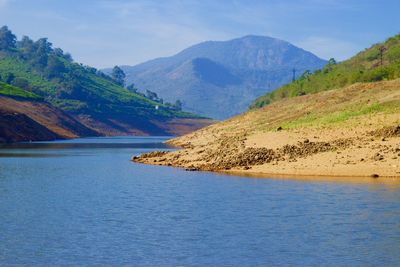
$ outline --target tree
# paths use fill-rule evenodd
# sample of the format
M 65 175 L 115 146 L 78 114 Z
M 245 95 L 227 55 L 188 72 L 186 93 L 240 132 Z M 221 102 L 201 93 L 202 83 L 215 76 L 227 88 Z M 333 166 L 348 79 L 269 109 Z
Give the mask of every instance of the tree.
M 334 58 L 330 58 L 328 61 L 328 65 L 336 65 L 337 63 L 335 59 Z
M 33 42 L 34 43 L 32 39 L 31 39 L 27 36 L 23 36 L 19 42 L 18 40 L 16 44 L 18 48 L 26 49 L 24 48 L 29 47 L 33 46 Z
M 73 59 L 70 53 L 68 53 L 68 52 L 64 54 L 64 59 L 68 61 L 69 62 L 73 62 Z
M 174 105 L 175 109 L 181 111 L 182 109 L 182 103 L 179 99 L 177 100 L 176 101 Z
M 48 78 L 51 78 L 61 76 L 60 74 L 64 72 L 65 72 L 66 69 L 64 64 L 63 63 L 58 57 L 54 55 L 50 55 L 48 58 L 46 70 Z
M 308 70 L 304 71 L 304 73 L 300 76 L 299 80 L 302 80 L 307 79 L 311 76 L 311 72 Z
M 60 48 L 54 48 L 53 52 L 55 56 L 59 57 L 63 57 L 64 55 L 64 53 L 62 49 Z
M 12 85 L 15 85 L 13 86 L 21 88 L 25 90 L 30 90 L 30 86 L 29 81 L 23 78 L 18 77 L 16 78 L 12 81 Z
M 125 82 L 125 78 L 126 76 L 124 72 L 120 67 L 116 66 L 115 66 L 112 71 L 112 72 L 111 76 L 114 81 L 118 84 L 122 86 L 124 86 Z
M 388 49 L 383 45 L 379 47 L 380 63 L 381 66 L 383 66 L 383 53 Z
M 136 93 L 138 92 L 138 88 L 136 88 L 134 83 L 133 83 L 129 85 L 128 84 L 127 89 L 130 91 Z
M 43 69 L 47 66 L 48 62 L 48 58 L 49 54 L 53 51 L 51 43 L 47 41 L 47 38 L 41 38 L 34 42 L 34 48 L 35 50 L 32 56 L 32 61 L 31 61 L 34 66 L 40 69 Z
M 16 47 L 16 36 L 9 30 L 7 26 L 4 26 L 0 28 L 0 50 L 8 50 Z
M 149 90 L 146 90 L 146 97 L 151 100 L 156 101 L 158 100 L 158 95 L 156 93 Z
M 3 80 L 8 84 L 11 84 L 15 78 L 15 75 L 14 74 L 9 72 L 9 73 L 6 74 Z
M 23 36 L 21 40 L 17 42 L 17 49 L 18 47 L 21 51 L 21 58 L 26 60 L 31 59 L 32 59 L 36 50 L 36 48 L 34 44 L 34 41 L 32 40 L 27 36 Z
M 330 72 L 334 69 L 333 68 L 337 63 L 335 59 L 334 58 L 330 58 L 328 61 L 328 63 L 324 66 L 323 70 L 323 74 L 324 72 L 325 74 Z
M 36 48 L 37 46 L 37 52 L 40 53 L 44 54 L 48 54 L 53 51 L 52 47 L 52 43 L 48 42 L 48 39 L 46 38 L 39 38 L 35 43 Z

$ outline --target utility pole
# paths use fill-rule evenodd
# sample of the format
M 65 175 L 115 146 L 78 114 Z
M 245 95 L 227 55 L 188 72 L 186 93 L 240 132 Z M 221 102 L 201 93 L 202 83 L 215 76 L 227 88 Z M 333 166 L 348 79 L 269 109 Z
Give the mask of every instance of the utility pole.
M 292 82 L 294 82 L 296 77 L 296 70 L 294 67 L 292 70 L 293 74 L 292 78 Z
M 387 49 L 386 50 L 385 46 L 381 46 L 380 48 L 379 46 L 380 58 L 380 65 L 383 66 L 383 54 Z

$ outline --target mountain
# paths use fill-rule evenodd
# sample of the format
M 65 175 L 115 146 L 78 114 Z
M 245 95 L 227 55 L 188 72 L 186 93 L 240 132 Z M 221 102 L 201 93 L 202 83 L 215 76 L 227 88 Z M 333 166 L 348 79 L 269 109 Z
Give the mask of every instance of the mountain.
M 400 34 L 387 39 L 385 42 L 376 44 L 371 47 L 360 52 L 356 55 L 348 60 L 337 63 L 331 59 L 324 68 L 313 73 L 306 73 L 297 80 L 278 89 L 264 95 L 255 100 L 252 105 L 253 108 L 261 107 L 277 100 L 285 98 L 314 93 L 318 92 L 342 87 L 359 82 L 372 82 L 395 79 L 400 77 Z
M 52 132 L 59 137 L 63 137 L 95 135 L 173 135 L 195 129 L 211 122 L 191 113 L 183 112 L 174 106 L 165 105 L 128 90 L 110 77 L 91 67 L 76 63 L 68 53 L 64 53 L 60 48 L 53 48 L 51 43 L 45 37 L 35 41 L 25 36 L 17 42 L 15 35 L 5 26 L 0 29 L 0 90 L 1 100 L 8 98 L 14 100 L 6 102 L 18 106 L 23 106 L 29 102 L 33 110 L 19 109 L 24 114 L 34 121 L 48 129 L 64 124 L 64 128 L 69 128 L 68 122 L 73 121 L 72 125 L 79 125 L 82 131 L 72 130 L 73 134 Z M 46 123 L 36 120 L 32 114 L 40 114 L 46 111 L 48 116 L 55 115 L 55 119 Z M 7 114 L 14 106 L 3 106 L 3 114 Z M 2 127 L 0 134 L 6 132 L 13 132 Z M 25 120 L 28 125 L 29 120 Z
M 127 84 L 132 83 L 141 88 L 153 91 L 162 96 L 168 101 L 172 102 L 178 99 L 182 100 L 184 109 L 193 112 L 207 116 L 220 119 L 228 117 L 246 110 L 253 100 L 266 92 L 286 83 L 292 79 L 294 68 L 298 76 L 306 70 L 314 70 L 322 67 L 326 62 L 311 53 L 290 44 L 284 41 L 268 37 L 250 35 L 228 41 L 209 41 L 192 46 L 171 57 L 159 58 L 134 66 L 126 66 L 122 67 L 126 75 Z
M 400 35 L 396 35 L 383 43 L 377 44 L 342 63 L 336 63 L 332 60 L 327 66 L 313 74 L 306 74 L 299 79 L 272 92 L 257 101 L 254 108 L 242 114 L 187 135 L 168 141 L 171 145 L 183 147 L 182 149 L 169 152 L 154 152 L 133 158 L 134 161 L 152 164 L 182 167 L 191 170 L 220 171 L 270 177 L 283 175 L 288 178 L 303 176 L 313 179 L 324 176 L 352 181 L 350 176 L 365 177 L 363 181 L 370 182 L 379 177 L 400 177 L 399 159 L 400 151 Z

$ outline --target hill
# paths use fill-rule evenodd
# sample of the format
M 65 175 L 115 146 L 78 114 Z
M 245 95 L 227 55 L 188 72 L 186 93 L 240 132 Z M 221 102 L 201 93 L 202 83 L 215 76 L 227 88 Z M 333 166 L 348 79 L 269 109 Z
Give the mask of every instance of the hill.
M 306 72 L 299 79 L 292 83 L 285 85 L 280 88 L 260 97 L 252 103 L 252 108 L 261 107 L 279 99 L 313 93 L 342 87 L 359 82 L 371 82 L 394 79 L 400 77 L 400 34 L 386 40 L 385 42 L 376 44 L 369 48 L 359 53 L 348 60 L 338 63 L 332 60 L 323 68 L 314 72 L 313 74 Z
M 69 138 L 74 138 L 82 136 L 96 136 L 100 134 L 85 126 L 71 116 L 47 103 L 43 101 L 38 101 L 29 97 L 25 98 L 20 97 L 16 98 L 5 97 L 0 95 L 0 142 L 42 141 Z
M 215 124 L 193 133 L 168 142 L 184 149 L 173 152 L 155 152 L 132 158 L 134 161 L 153 164 L 178 166 L 191 170 L 206 170 L 258 175 L 270 177 L 279 175 L 302 176 L 360 176 L 376 178 L 381 176 L 390 177 L 400 177 L 400 79 L 389 79 L 398 77 L 398 63 L 400 59 L 397 48 L 398 35 L 384 43 L 388 54 L 382 56 L 384 63 L 368 57 L 380 44 L 360 53 L 347 62 L 328 66 L 331 70 L 318 72 L 304 79 L 282 87 L 269 95 L 282 97 L 272 98 L 268 105 L 247 112 L 223 122 Z M 336 87 L 330 83 L 338 83 L 342 74 L 351 75 L 350 63 L 354 66 L 364 65 L 363 77 L 379 77 L 373 73 L 384 71 L 383 81 L 367 82 L 359 82 L 328 90 Z M 297 88 L 300 82 L 310 87 L 317 79 L 321 82 L 320 87 L 301 95 L 291 94 L 289 89 Z M 286 95 L 279 95 L 283 90 L 288 90 Z M 348 68 L 349 73 L 341 72 L 343 68 Z
M 307 70 L 314 70 L 322 67 L 327 62 L 310 53 L 281 40 L 262 36 L 246 36 L 241 38 L 225 41 L 208 41 L 190 47 L 171 57 L 159 58 L 134 66 L 126 66 L 122 67 L 127 76 L 127 83 L 133 83 L 140 88 L 151 90 L 164 97 L 165 100 L 172 102 L 178 99 L 182 100 L 184 109 L 199 114 L 219 119 L 226 118 L 246 110 L 251 102 L 257 97 L 291 80 L 293 75 L 292 71 L 294 67 L 297 73 L 301 73 Z
M 119 84 L 110 77 L 91 67 L 76 63 L 68 53 L 64 53 L 60 48 L 53 48 L 51 43 L 45 37 L 35 41 L 25 36 L 19 42 L 8 28 L 5 26 L 0 29 L 0 82 L 0 95 L 18 100 L 22 98 L 32 101 L 40 101 L 58 111 L 69 116 L 98 135 L 124 135 L 128 134 L 139 135 L 153 134 L 158 135 L 169 135 L 178 133 L 183 129 L 194 129 L 208 123 L 205 119 L 149 99 L 139 94 L 130 91 Z M 182 127 L 178 126 L 181 119 Z

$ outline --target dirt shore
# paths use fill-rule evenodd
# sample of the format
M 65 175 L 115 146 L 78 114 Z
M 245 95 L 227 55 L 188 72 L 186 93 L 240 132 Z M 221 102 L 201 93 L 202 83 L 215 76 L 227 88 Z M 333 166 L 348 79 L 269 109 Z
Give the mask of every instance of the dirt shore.
M 361 105 L 383 105 L 400 100 L 399 80 L 395 81 L 369 84 L 361 84 L 340 90 L 325 92 L 311 96 L 298 97 L 270 105 L 263 109 L 246 113 L 221 123 L 216 124 L 182 137 L 168 141 L 169 144 L 182 149 L 170 152 L 157 151 L 133 157 L 132 161 L 150 164 L 181 167 L 191 171 L 201 170 L 208 171 L 220 171 L 238 174 L 253 174 L 269 176 L 301 176 L 374 177 L 400 177 L 400 114 L 397 108 L 361 113 L 356 110 Z M 328 120 L 332 115 L 347 109 L 344 120 L 340 112 L 334 123 L 315 123 Z M 307 124 L 298 124 L 306 119 L 303 119 L 307 118 Z M 354 116 L 348 116 L 354 108 Z M 308 123 L 310 117 L 314 118 L 312 123 Z

